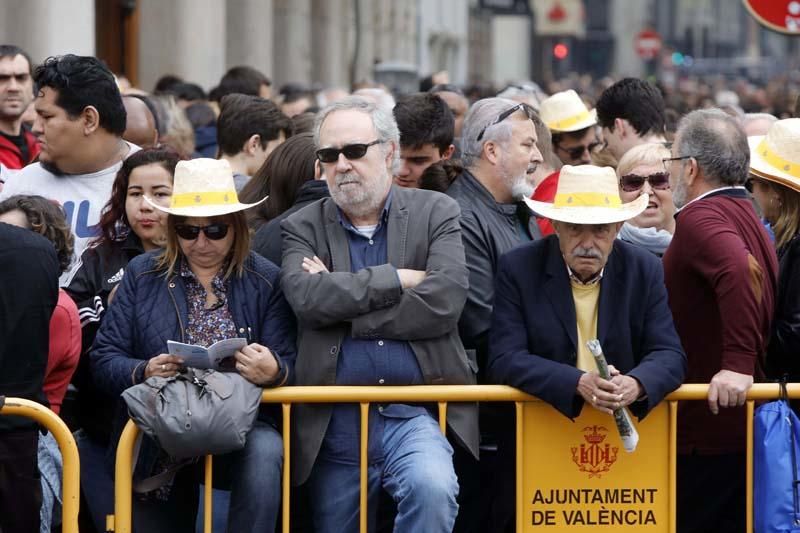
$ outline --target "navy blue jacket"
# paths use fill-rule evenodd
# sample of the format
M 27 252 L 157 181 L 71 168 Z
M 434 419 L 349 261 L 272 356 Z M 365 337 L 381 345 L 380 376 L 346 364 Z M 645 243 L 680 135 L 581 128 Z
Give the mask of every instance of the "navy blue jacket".
M 582 372 L 575 367 L 577 355 L 577 329 L 574 304 L 567 268 L 559 247 L 557 236 L 553 235 L 545 239 L 521 246 L 505 254 L 500 260 L 496 282 L 494 307 L 489 340 L 488 376 L 493 382 L 511 385 L 546 401 L 570 418 L 578 416 L 584 400 L 577 394 L 577 384 Z M 652 253 L 616 239 L 600 284 L 597 335 L 607 360 L 621 372 L 636 378 L 644 389 L 647 398 L 630 405 L 632 412 L 641 418 L 666 395 L 682 383 L 686 370 L 686 357 L 675 329 L 668 304 L 661 263 Z
M 155 257 L 159 250 L 138 256 L 131 261 L 98 333 L 90 354 L 92 375 L 97 387 L 114 397 L 119 397 L 123 390 L 142 381 L 144 365 L 140 365 L 138 371 L 134 373 L 140 363 L 167 351 L 167 340 L 184 341 L 184 326 L 188 318 L 187 298 L 183 281 L 177 274 L 166 279 L 164 270 L 157 269 Z M 232 275 L 228 281 L 227 299 L 234 322 L 240 335 L 269 348 L 280 360 L 281 372 L 275 384 L 287 384 L 293 377 L 293 366 L 295 358 L 295 320 L 278 283 L 279 269 L 271 262 L 252 252 L 245 263 L 245 270 L 242 276 Z

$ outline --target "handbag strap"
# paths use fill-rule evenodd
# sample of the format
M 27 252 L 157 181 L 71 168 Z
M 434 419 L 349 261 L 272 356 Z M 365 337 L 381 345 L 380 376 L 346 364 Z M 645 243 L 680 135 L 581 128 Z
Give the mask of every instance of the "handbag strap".
M 194 461 L 193 457 L 172 465 L 158 474 L 154 475 L 133 483 L 132 488 L 134 492 L 142 494 L 155 490 L 170 482 L 181 468 L 190 464 Z M 139 459 L 139 454 L 143 438 L 143 434 L 139 433 L 134 444 L 132 465 L 131 472 L 132 477 Z

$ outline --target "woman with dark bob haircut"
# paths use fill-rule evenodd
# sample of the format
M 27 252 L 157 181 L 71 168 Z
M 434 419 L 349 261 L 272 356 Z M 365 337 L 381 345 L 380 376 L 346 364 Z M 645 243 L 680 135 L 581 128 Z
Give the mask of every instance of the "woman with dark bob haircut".
M 253 250 L 280 266 L 282 240 L 280 222 L 291 214 L 311 203 L 329 196 L 327 182 L 320 175 L 312 133 L 303 133 L 295 135 L 278 147 L 270 156 L 255 176 L 244 189 L 243 195 L 248 194 L 248 187 L 250 196 L 245 196 L 245 201 L 253 201 L 260 194 L 270 194 L 268 198 L 255 216 L 259 218 L 250 224 L 256 231 L 253 244 Z
M 105 527 L 105 515 L 113 513 L 113 481 L 104 467 L 116 405 L 115 399 L 99 390 L 89 372 L 88 352 L 129 262 L 139 254 L 162 247 L 166 241 L 166 216 L 143 200 L 145 195 L 167 206 L 172 195 L 173 175 L 180 156 L 170 149 L 151 148 L 136 152 L 124 160 L 112 186 L 110 199 L 103 208 L 98 226 L 98 236 L 81 255 L 77 269 L 66 290 L 78 306 L 82 331 L 83 351 L 73 383 L 77 386 L 75 421 L 81 431 L 76 435 L 82 462 L 87 468 L 81 468 L 82 476 L 82 487 L 92 519 L 98 532 Z
M 169 208 L 146 196 L 146 203 L 168 215 L 165 247 L 132 259 L 114 300 L 100 328 L 90 354 L 92 377 L 105 393 L 117 398 L 128 388 L 156 376 L 169 379 L 184 371 L 184 358 L 169 353 L 168 340 L 208 347 L 224 339 L 243 338 L 243 346 L 234 353 L 230 361 L 231 379 L 245 385 L 245 381 L 260 387 L 278 387 L 290 381 L 295 353 L 295 320 L 278 283 L 279 268 L 250 250 L 250 237 L 244 210 L 257 204 L 240 204 L 235 188 L 233 174 L 228 161 L 201 158 L 178 163 Z M 263 406 L 261 415 L 248 432 L 243 449 L 220 455 L 214 460 L 216 478 L 232 490 L 227 531 L 274 532 L 280 500 L 283 442 L 275 426 L 274 410 Z M 196 465 L 184 465 L 177 473 L 171 486 L 160 490 L 146 502 L 134 502 L 134 517 L 139 517 L 141 531 L 192 531 L 198 504 L 198 473 Z M 138 474 L 148 476 L 179 467 L 152 441 L 140 452 Z M 120 416 L 118 429 L 128 418 Z

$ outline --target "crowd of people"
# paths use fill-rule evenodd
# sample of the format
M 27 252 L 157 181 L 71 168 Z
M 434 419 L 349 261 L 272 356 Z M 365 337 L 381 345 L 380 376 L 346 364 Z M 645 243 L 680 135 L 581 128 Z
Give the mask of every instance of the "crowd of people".
M 253 67 L 232 67 L 211 92 L 175 76 L 163 76 L 151 94 L 127 86 L 95 57 L 64 55 L 34 65 L 23 49 L 0 47 L 0 394 L 42 401 L 73 428 L 80 452 L 83 527 L 102 532 L 113 509 L 113 456 L 128 414 L 121 393 L 154 377 L 171 378 L 186 370 L 184 358 L 168 353 L 168 340 L 205 346 L 237 336 L 247 340 L 228 368 L 258 387 L 353 385 L 506 384 L 537 396 L 570 419 L 591 408 L 608 414 L 625 407 L 640 420 L 682 382 L 709 383 L 708 401 L 681 404 L 678 420 L 678 532 L 742 532 L 745 524 L 745 396 L 754 382 L 800 375 L 800 121 L 773 85 L 773 107 L 767 108 L 766 92 L 746 84 L 678 93 L 636 78 L 596 82 L 578 77 L 543 89 L 529 81 L 486 95 L 428 77 L 417 93 L 397 95 L 377 86 L 315 91 L 289 84 L 273 96 L 271 80 Z M 451 404 L 443 435 L 435 405 L 390 403 L 369 407 L 368 503 L 370 531 L 433 532 L 512 531 L 514 526 L 514 414 L 503 405 Z M 299 404 L 292 410 L 292 463 L 284 465 L 279 411 L 263 405 L 242 449 L 217 457 L 214 486 L 229 491 L 226 514 L 215 510 L 230 531 L 274 532 L 279 517 L 282 468 L 291 468 L 294 529 L 302 531 L 356 532 L 359 522 L 359 406 L 347 404 Z M 5 533 L 48 531 L 59 522 L 59 450 L 30 420 L 0 416 L 0 529 Z M 175 460 L 152 442 L 138 450 L 134 480 L 134 528 L 140 532 L 193 531 L 198 507 L 199 463 Z M 609 379 L 602 379 L 586 342 L 598 338 L 611 366 Z

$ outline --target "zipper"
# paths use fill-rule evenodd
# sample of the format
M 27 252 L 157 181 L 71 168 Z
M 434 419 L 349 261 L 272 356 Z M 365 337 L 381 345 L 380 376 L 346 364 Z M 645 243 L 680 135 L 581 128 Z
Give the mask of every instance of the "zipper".
M 174 280 L 169 282 L 168 287 L 168 291 L 170 295 L 174 305 L 176 311 L 176 315 L 178 319 L 179 325 L 181 332 L 181 342 L 185 344 L 185 335 L 183 323 L 181 317 L 180 310 L 178 306 L 172 290 L 175 286 L 174 278 L 171 278 Z

